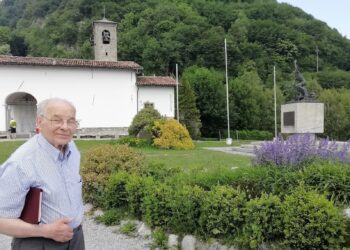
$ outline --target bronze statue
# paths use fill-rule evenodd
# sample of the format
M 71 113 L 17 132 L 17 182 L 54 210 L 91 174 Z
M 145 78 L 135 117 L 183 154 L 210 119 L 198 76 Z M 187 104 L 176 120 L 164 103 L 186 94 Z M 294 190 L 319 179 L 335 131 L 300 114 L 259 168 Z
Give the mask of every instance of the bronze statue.
M 309 93 L 306 87 L 306 83 L 305 79 L 300 71 L 296 60 L 294 60 L 295 72 L 295 85 L 296 89 L 295 100 L 298 101 L 314 99 L 315 97 L 315 93 L 311 92 Z

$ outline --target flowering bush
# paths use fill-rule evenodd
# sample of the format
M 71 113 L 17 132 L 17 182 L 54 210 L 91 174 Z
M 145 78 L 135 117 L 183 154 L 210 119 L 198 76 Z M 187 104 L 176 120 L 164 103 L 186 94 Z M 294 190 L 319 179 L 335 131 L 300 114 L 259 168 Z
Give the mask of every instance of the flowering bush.
M 194 148 L 194 145 L 187 129 L 175 119 L 170 119 L 168 120 L 159 120 L 155 121 L 152 130 L 154 137 L 153 144 L 158 147 L 164 149 L 190 149 Z
M 349 153 L 350 143 L 348 142 L 342 146 L 334 141 L 330 141 L 327 139 L 322 139 L 318 141 L 310 134 L 297 134 L 292 136 L 285 140 L 281 137 L 280 137 L 271 142 L 264 142 L 261 146 L 254 149 L 256 156 L 254 160 L 254 165 L 267 165 L 284 166 L 299 167 L 316 159 L 335 161 L 339 161 L 343 163 L 349 163 Z

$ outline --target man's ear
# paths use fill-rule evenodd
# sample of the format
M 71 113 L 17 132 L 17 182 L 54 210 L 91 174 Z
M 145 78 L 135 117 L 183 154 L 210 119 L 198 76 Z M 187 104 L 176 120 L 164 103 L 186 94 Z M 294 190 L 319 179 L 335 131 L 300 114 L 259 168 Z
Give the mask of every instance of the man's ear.
M 43 117 L 38 116 L 36 119 L 36 126 L 37 128 L 41 128 L 42 118 Z

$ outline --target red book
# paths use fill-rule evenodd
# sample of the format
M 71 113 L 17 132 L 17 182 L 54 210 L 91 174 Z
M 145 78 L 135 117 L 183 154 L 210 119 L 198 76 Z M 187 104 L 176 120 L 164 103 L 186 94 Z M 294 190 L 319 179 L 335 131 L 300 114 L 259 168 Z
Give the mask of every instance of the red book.
M 21 214 L 20 219 L 21 219 L 26 222 L 33 224 L 39 224 L 41 219 L 41 213 L 42 193 L 42 189 L 34 187 L 31 187 L 29 191 L 26 196 L 24 207 Z

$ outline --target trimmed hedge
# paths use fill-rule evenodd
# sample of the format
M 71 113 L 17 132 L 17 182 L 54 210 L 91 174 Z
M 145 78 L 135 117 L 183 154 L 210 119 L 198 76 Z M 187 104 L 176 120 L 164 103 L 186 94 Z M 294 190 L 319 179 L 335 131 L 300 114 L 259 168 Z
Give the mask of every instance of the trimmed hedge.
M 169 200 L 169 205 L 172 215 L 169 221 L 168 225 L 168 229 L 176 233 L 187 234 L 192 234 L 198 231 L 199 225 L 199 220 L 201 213 L 201 204 L 203 200 L 205 193 L 203 189 L 197 186 L 184 186 L 177 189 L 172 195 Z
M 325 193 L 328 199 L 341 204 L 350 204 L 350 166 L 338 163 L 320 162 L 316 162 L 304 169 L 303 174 L 303 179 L 305 186 L 311 189 L 316 190 L 320 193 Z
M 340 247 L 345 241 L 346 234 L 345 229 L 345 223 L 346 219 L 343 213 L 323 196 L 313 191 L 306 191 L 303 187 L 299 187 L 292 195 L 287 196 L 282 206 L 283 208 L 283 228 L 284 238 L 283 243 L 288 246 L 299 249 L 316 249 L 339 249 Z
M 210 191 L 206 193 L 202 202 L 201 209 L 201 215 L 199 219 L 199 224 L 201 228 L 202 233 L 207 236 L 211 237 L 220 238 L 231 238 L 236 236 L 240 229 L 244 221 L 243 209 L 247 201 L 247 198 L 245 193 L 236 189 L 226 186 L 216 186 Z
M 243 214 L 244 216 L 244 223 L 242 229 L 240 233 L 237 241 L 241 246 L 246 247 L 253 249 L 257 248 L 260 243 L 269 242 L 281 239 L 283 235 L 281 229 L 283 225 L 282 202 L 278 196 L 272 195 L 263 194 L 261 197 L 249 200 L 246 204 Z
M 230 134 L 233 139 L 237 139 L 237 135 L 238 136 L 238 140 L 272 140 L 274 136 L 273 133 L 269 132 L 270 131 L 254 130 L 230 130 Z M 227 136 L 227 130 L 221 130 L 221 136 L 222 138 L 226 138 Z
M 339 249 L 345 245 L 346 227 L 347 220 L 333 202 L 349 203 L 349 194 L 350 166 L 331 162 L 317 162 L 300 169 L 268 167 L 264 166 L 233 169 L 224 168 L 212 169 L 198 169 L 190 171 L 181 171 L 177 168 L 167 169 L 162 164 L 138 165 L 141 158 L 126 146 L 105 145 L 91 151 L 89 158 L 85 159 L 83 168 L 84 188 L 88 201 L 109 211 L 103 222 L 112 224 L 118 222 L 123 211 L 128 210 L 130 214 L 143 219 L 152 227 L 157 227 L 180 234 L 191 234 L 209 238 L 214 237 L 226 242 L 235 243 L 244 248 L 255 249 L 267 242 L 274 242 L 283 249 Z M 317 193 L 324 193 L 328 196 L 323 196 Z M 116 148 L 120 154 L 116 155 Z

